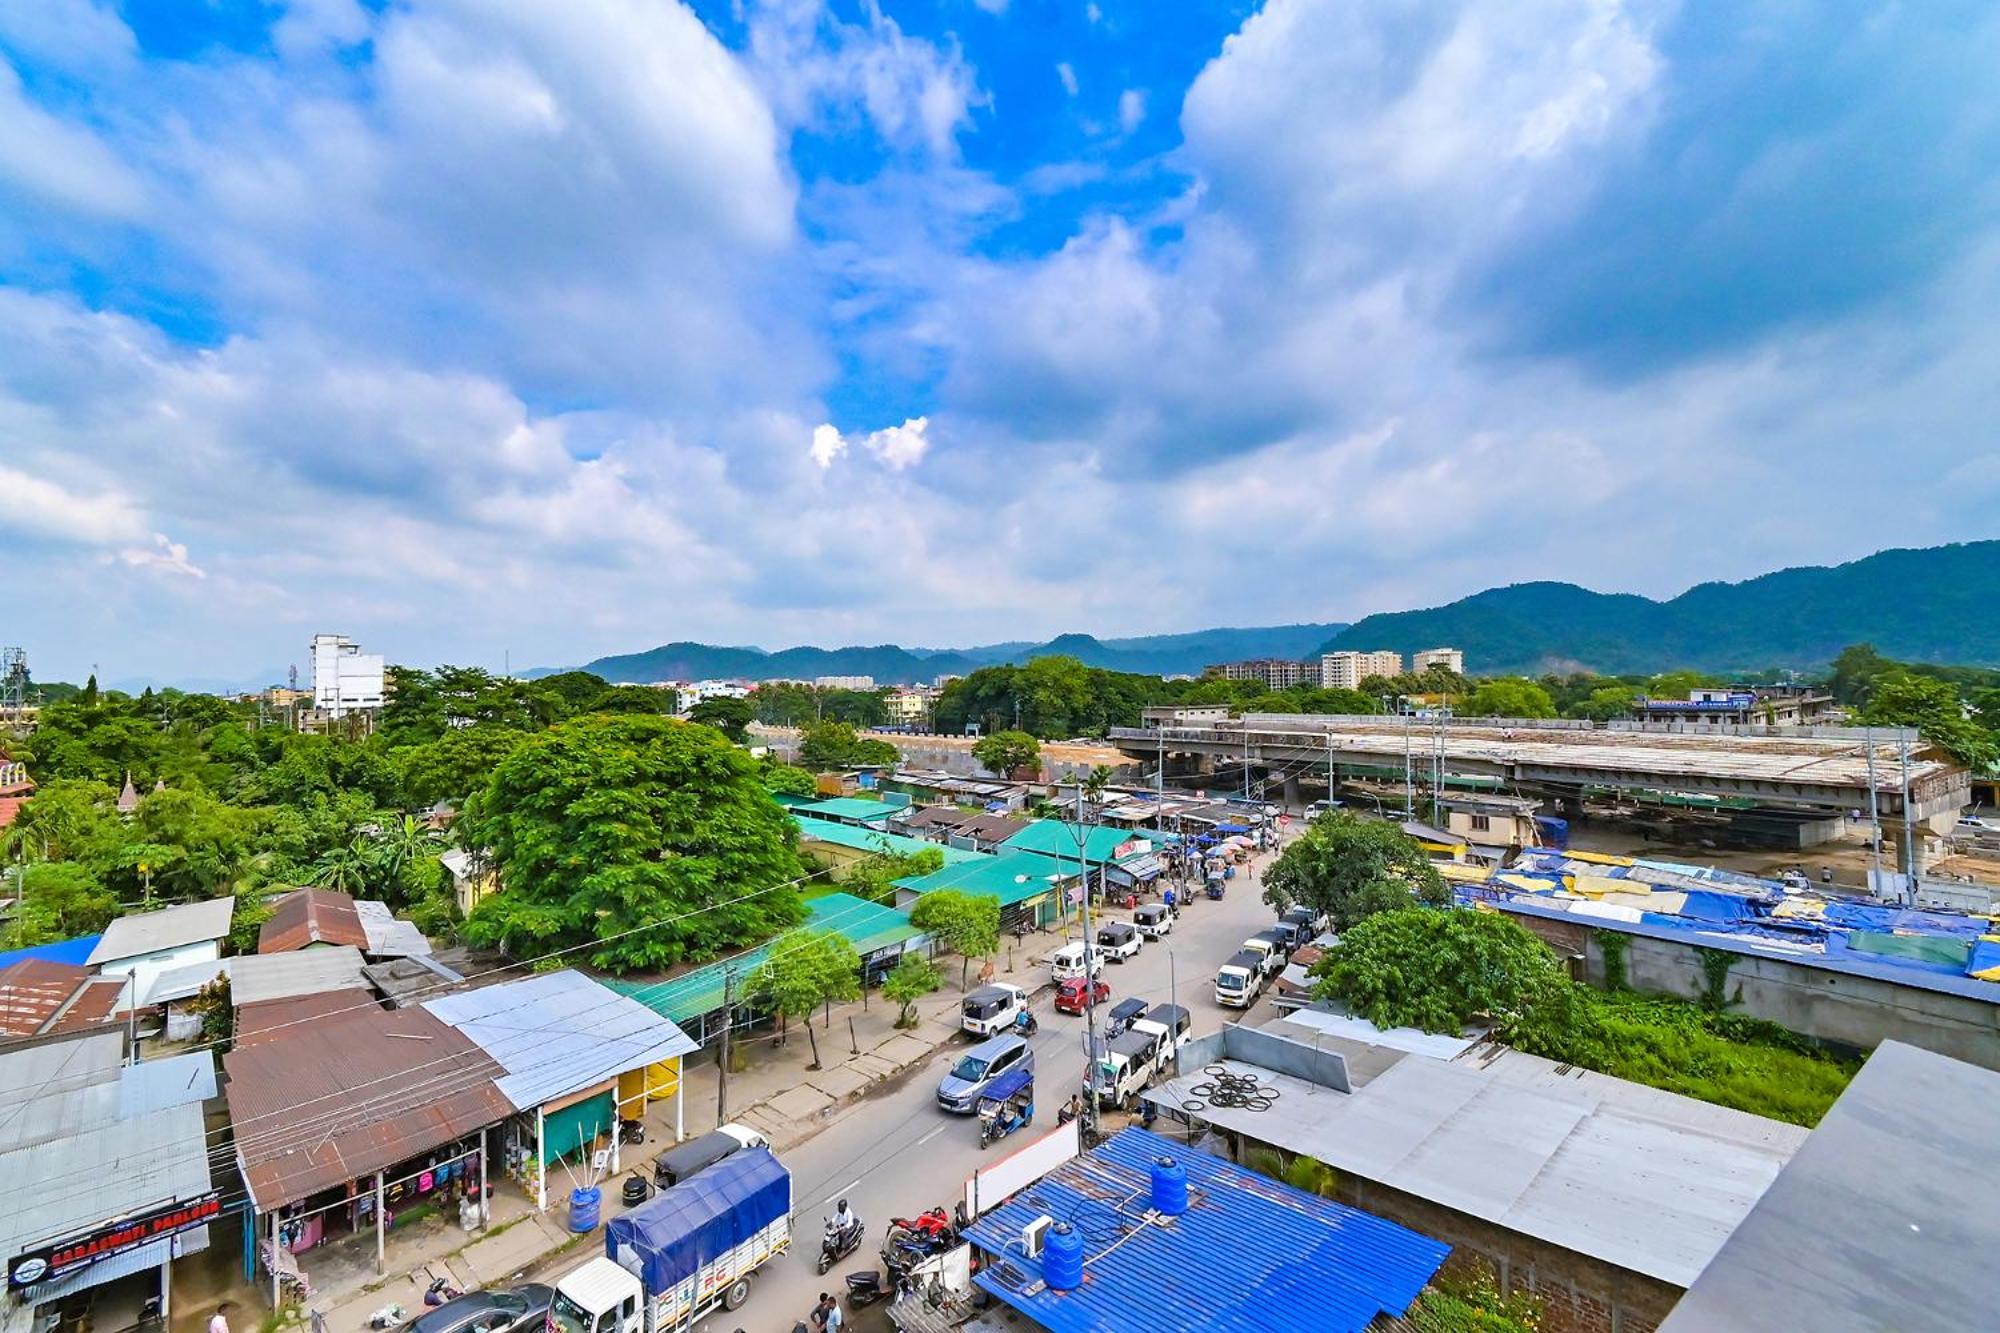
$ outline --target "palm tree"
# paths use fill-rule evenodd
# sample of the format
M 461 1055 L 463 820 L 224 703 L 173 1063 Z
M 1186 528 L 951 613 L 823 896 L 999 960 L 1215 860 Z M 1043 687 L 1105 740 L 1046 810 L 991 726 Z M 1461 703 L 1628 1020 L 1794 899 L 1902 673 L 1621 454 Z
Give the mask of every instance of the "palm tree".
M 1092 803 L 1098 803 L 1112 776 L 1112 769 L 1106 765 L 1100 764 L 1093 767 L 1083 780 L 1082 785 L 1085 793 Z
M 354 841 L 344 846 L 331 849 L 320 858 L 313 868 L 310 882 L 316 886 L 351 894 L 361 891 L 367 882 L 370 857 L 370 850 L 365 838 L 357 836 Z
M 414 816 L 405 814 L 400 820 L 377 834 L 373 844 L 371 859 L 385 882 L 399 882 L 404 871 L 412 862 L 436 847 L 437 838 L 425 824 Z

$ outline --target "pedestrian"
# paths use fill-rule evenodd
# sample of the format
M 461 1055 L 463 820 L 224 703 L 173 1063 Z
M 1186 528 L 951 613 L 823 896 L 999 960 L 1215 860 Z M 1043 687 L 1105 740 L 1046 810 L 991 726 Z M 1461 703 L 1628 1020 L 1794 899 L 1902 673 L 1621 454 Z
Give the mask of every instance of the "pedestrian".
M 219 1304 L 208 1325 L 208 1333 L 230 1333 L 228 1317 L 235 1307 L 234 1303 L 225 1301 Z

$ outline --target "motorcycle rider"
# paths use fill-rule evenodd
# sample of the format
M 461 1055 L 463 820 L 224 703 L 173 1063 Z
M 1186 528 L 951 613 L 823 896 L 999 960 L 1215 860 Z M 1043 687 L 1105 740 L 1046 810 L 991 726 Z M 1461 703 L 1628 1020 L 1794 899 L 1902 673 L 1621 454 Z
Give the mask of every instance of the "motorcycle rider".
M 832 1222 L 837 1235 L 844 1236 L 852 1229 L 858 1229 L 861 1224 L 857 1215 L 851 1211 L 848 1200 L 842 1197 L 832 1218 Z

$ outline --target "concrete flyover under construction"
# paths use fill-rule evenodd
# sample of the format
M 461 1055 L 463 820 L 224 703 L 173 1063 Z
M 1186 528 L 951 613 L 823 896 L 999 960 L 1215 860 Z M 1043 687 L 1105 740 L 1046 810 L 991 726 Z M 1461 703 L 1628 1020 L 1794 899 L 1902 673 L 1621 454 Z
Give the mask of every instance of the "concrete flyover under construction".
M 1868 812 L 1871 775 L 1877 809 L 1884 821 L 1903 819 L 1906 781 L 1911 819 L 1943 832 L 1969 800 L 1969 774 L 1905 729 L 1747 727 L 1676 730 L 1672 723 L 1592 723 L 1567 721 L 1251 713 L 1239 718 L 1112 730 L 1110 740 L 1122 753 L 1146 766 L 1163 765 L 1169 778 L 1192 758 L 1198 768 L 1247 764 L 1251 772 L 1284 777 L 1389 768 L 1400 778 L 1407 758 L 1424 786 L 1437 759 L 1448 777 L 1496 779 L 1504 786 L 1547 793 L 1561 801 L 1595 790 L 1736 798 L 1821 819 Z

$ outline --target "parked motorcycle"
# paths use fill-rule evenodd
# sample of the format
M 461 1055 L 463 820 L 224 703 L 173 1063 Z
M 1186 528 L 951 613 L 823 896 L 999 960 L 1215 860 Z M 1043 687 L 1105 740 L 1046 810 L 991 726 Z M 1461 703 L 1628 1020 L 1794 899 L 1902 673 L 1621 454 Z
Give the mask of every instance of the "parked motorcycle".
M 846 1275 L 847 1301 L 850 1308 L 860 1309 L 893 1295 L 897 1289 L 893 1283 L 885 1281 L 882 1274 L 871 1268 L 864 1271 Z
M 952 1230 L 952 1216 L 941 1205 L 912 1218 L 892 1217 L 889 1226 L 889 1234 L 893 1237 L 899 1230 L 909 1233 L 914 1237 L 930 1241 L 948 1239 Z
M 818 1262 L 818 1273 L 825 1274 L 833 1266 L 854 1252 L 859 1247 L 866 1227 L 858 1215 L 851 1224 L 844 1228 L 837 1227 L 831 1218 L 824 1219 L 824 1230 L 821 1253 Z

